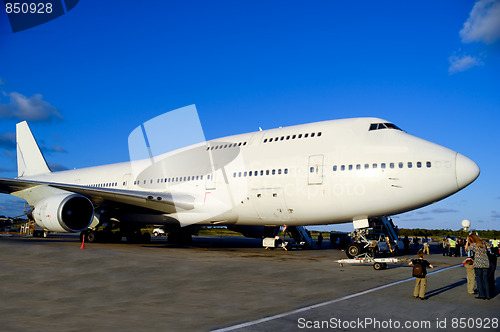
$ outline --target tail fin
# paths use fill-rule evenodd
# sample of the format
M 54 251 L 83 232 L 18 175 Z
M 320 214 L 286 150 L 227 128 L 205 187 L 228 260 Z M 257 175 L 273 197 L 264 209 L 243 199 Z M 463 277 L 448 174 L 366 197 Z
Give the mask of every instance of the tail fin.
M 30 129 L 26 121 L 22 121 L 16 125 L 17 156 L 18 173 L 18 177 L 39 175 L 49 173 L 51 172 Z

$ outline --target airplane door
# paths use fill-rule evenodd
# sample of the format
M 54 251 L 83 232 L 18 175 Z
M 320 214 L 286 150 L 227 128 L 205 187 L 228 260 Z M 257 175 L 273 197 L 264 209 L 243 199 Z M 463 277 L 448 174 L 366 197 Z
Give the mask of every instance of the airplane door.
M 323 182 L 323 164 L 324 156 L 322 155 L 314 155 L 309 157 L 308 172 L 308 184 L 311 185 L 322 184 Z

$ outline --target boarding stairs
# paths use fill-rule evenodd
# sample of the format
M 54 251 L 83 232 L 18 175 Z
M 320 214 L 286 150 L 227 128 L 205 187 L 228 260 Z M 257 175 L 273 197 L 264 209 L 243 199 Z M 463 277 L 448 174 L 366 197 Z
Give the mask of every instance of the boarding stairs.
M 305 228 L 306 227 L 300 226 L 288 226 L 286 231 L 289 231 L 293 238 L 296 243 L 301 244 L 306 247 L 308 248 L 312 248 L 312 240 Z
M 374 231 L 379 233 L 383 233 L 387 235 L 391 241 L 391 243 L 397 243 L 398 240 L 399 230 L 393 223 L 391 219 L 387 217 L 384 217 L 380 218 L 376 218 L 370 219 L 370 226 Z

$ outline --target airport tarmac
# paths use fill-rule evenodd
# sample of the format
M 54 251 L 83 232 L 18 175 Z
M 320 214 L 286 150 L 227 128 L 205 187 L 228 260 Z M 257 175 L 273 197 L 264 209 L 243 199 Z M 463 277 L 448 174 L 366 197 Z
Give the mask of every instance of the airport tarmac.
M 129 244 L 87 244 L 83 251 L 75 235 L 57 235 L 51 238 L 0 237 L 0 322 L 3 331 L 107 331 L 111 330 L 134 331 L 290 331 L 351 330 L 388 331 L 410 324 L 410 330 L 450 331 L 462 326 L 469 329 L 500 330 L 500 295 L 488 301 L 476 299 L 467 293 L 464 268 L 458 265 L 465 258 L 443 257 L 440 253 L 425 257 L 436 267 L 428 277 L 427 301 L 415 300 L 412 295 L 415 280 L 411 278 L 411 267 L 405 264 L 389 264 L 388 269 L 376 271 L 371 265 L 339 265 L 335 259 L 345 258 L 344 252 L 335 249 L 313 250 L 264 250 L 259 240 L 236 237 L 194 237 L 193 246 L 181 247 L 166 245 L 165 238 L 155 239 L 149 245 Z M 500 276 L 497 268 L 496 289 L 500 291 Z

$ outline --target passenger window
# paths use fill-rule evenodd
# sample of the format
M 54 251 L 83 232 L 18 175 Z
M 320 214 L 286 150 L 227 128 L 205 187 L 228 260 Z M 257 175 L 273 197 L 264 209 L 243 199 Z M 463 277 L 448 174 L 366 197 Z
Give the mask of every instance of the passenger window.
M 365 169 L 369 169 L 369 164 L 365 164 L 364 167 Z
M 295 139 L 296 137 L 296 135 L 294 135 L 293 134 L 292 139 Z
M 272 175 L 275 175 L 275 169 L 272 170 Z
M 282 170 L 280 168 L 278 171 L 279 176 L 282 172 Z
M 240 171 L 238 174 L 238 177 L 241 177 L 242 173 Z
M 249 172 L 248 176 L 252 176 L 252 171 L 249 171 Z
M 399 168 L 403 168 L 403 163 L 401 162 L 399 162 Z
M 310 173 L 313 173 L 314 171 L 314 167 L 310 167 Z
M 386 168 L 386 164 L 384 163 L 382 163 L 381 166 L 382 169 L 385 169 Z
M 334 164 L 333 169 L 334 172 L 337 171 L 337 165 L 335 165 Z
M 318 135 L 316 136 L 320 137 L 322 134 L 322 132 L 318 132 Z
M 289 140 L 290 138 L 289 134 L 286 138 L 286 140 Z
M 228 146 L 227 143 L 224 147 L 225 148 L 229 147 Z
M 282 136 L 280 140 L 283 141 L 284 140 L 284 136 Z
M 269 142 L 272 142 L 274 140 L 271 138 L 270 137 Z
M 377 167 L 377 163 L 375 163 L 372 165 L 373 169 L 376 169 Z
M 353 165 L 349 165 L 349 170 L 352 170 L 353 169 Z
M 429 161 L 428 160 L 426 164 L 427 168 L 430 168 L 431 166 L 431 162 Z
M 243 175 L 244 175 L 245 178 L 247 176 L 247 172 L 245 171 Z
M 395 166 L 395 164 L 394 163 L 390 163 L 390 167 L 392 170 Z
M 263 177 L 264 172 L 262 169 L 260 172 L 261 177 L 262 175 Z
M 269 175 L 269 170 L 266 170 L 266 175 Z
M 357 170 L 360 170 L 361 169 L 361 165 L 359 164 L 357 164 L 356 167 Z
M 299 134 L 298 137 L 299 139 L 302 138 L 302 134 Z
M 408 168 L 412 168 L 413 164 L 412 166 L 412 162 L 408 162 L 408 164 L 407 162 Z
M 211 176 L 209 175 L 207 175 L 207 179 L 209 180 Z
M 344 171 L 345 169 L 345 165 L 341 165 L 341 171 Z
M 284 170 L 284 174 L 288 174 L 288 170 L 287 168 Z
M 236 177 L 236 172 L 234 172 L 233 175 L 233 177 Z
M 417 168 L 421 168 L 422 167 L 422 163 L 421 162 L 417 162 Z
M 246 142 L 244 142 L 243 145 L 244 146 L 248 143 Z
M 304 138 L 307 138 L 309 134 L 307 132 L 305 135 L 304 133 Z
M 241 141 L 239 144 L 238 142 L 238 146 L 241 146 L 242 145 Z
M 311 133 L 311 137 L 314 137 L 315 135 L 315 133 Z

